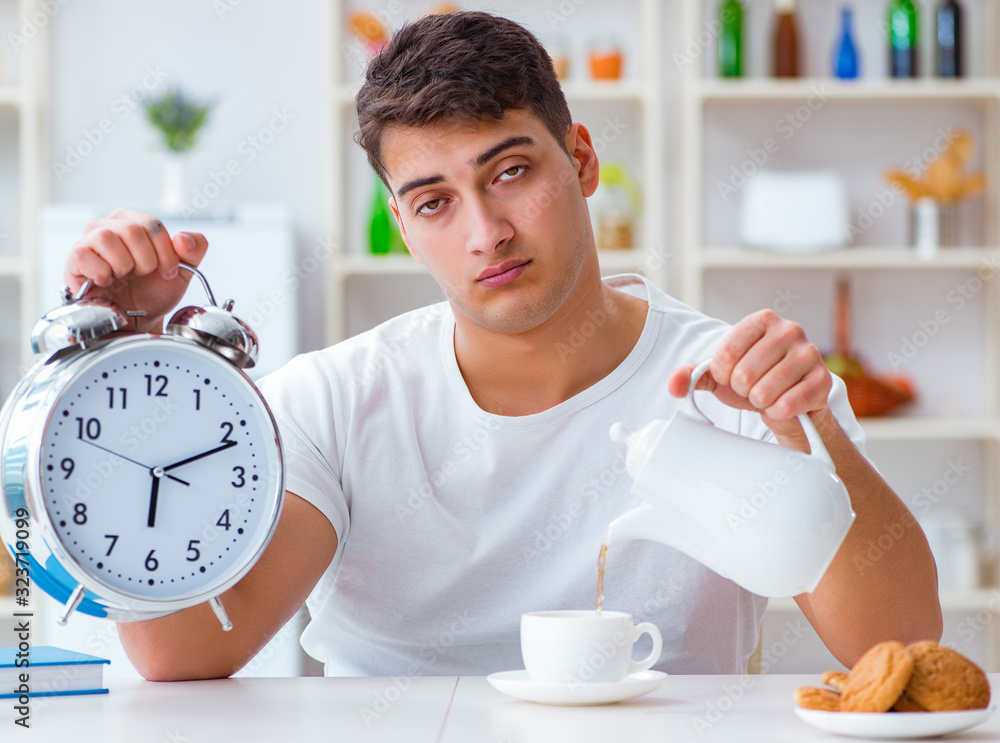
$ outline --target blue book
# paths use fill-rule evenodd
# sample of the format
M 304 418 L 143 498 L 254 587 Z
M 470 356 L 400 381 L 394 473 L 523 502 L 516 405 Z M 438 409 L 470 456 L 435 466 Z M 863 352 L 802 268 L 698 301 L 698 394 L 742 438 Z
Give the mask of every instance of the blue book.
M 18 647 L 0 647 L 0 698 L 14 698 L 26 693 L 31 697 L 109 693 L 103 684 L 103 664 L 109 664 L 110 660 L 52 646 L 31 647 L 26 656 L 18 657 Z M 22 674 L 27 676 L 27 682 L 21 679 Z

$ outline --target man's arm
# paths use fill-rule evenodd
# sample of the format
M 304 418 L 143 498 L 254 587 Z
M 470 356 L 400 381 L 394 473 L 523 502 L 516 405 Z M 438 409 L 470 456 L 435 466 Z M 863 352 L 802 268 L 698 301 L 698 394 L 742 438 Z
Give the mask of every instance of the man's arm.
M 836 465 L 837 473 L 847 488 L 857 518 L 816 590 L 796 597 L 796 601 L 830 651 L 849 668 L 866 650 L 881 640 L 894 639 L 907 643 L 924 639 L 938 640 L 943 632 L 935 562 L 922 531 L 907 508 L 849 439 L 827 405 L 832 382 L 818 350 L 807 340 L 802 328 L 768 310 L 754 314 L 736 324 L 718 345 L 710 371 L 699 380 L 699 388 L 709 389 L 727 406 L 757 411 L 782 444 L 808 453 L 809 447 L 796 416 L 808 413 Z M 672 395 L 683 396 L 689 387 L 691 366 L 672 371 L 668 383 Z M 887 533 L 895 542 L 874 561 L 865 556 L 870 544 Z
M 857 518 L 820 583 L 812 593 L 796 596 L 796 602 L 832 654 L 846 666 L 850 668 L 865 650 L 882 640 L 893 639 L 906 643 L 928 639 L 939 640 L 942 632 L 942 617 L 938 594 L 936 565 L 923 532 L 908 509 L 869 462 L 858 450 L 831 413 L 827 409 L 824 414 L 811 416 L 850 495 Z M 885 536 L 892 540 L 892 546 L 872 554 L 871 544 L 885 544 Z
M 251 660 L 299 609 L 332 560 L 337 546 L 337 536 L 331 524 L 313 505 L 291 493 L 286 493 L 286 500 L 274 536 L 260 559 L 241 581 L 221 597 L 234 628 L 226 633 L 207 602 L 161 618 L 136 622 L 118 622 L 118 630 L 127 655 L 144 678 L 157 681 L 221 678 L 230 676 Z

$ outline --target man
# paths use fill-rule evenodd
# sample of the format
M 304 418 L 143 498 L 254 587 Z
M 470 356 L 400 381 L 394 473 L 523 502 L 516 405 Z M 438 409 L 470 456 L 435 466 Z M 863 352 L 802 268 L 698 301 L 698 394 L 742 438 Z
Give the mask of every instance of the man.
M 275 537 L 256 567 L 223 598 L 236 629 L 225 635 L 207 605 L 119 628 L 123 643 L 140 672 L 150 679 L 216 678 L 234 673 L 307 601 L 312 618 L 302 643 L 333 675 L 478 674 L 520 667 L 517 621 L 523 610 L 588 607 L 594 599 L 596 555 L 611 520 L 635 505 L 621 450 L 606 434 L 619 419 L 631 428 L 674 414 L 695 363 L 713 357 L 703 408 L 719 427 L 809 451 L 796 415 L 807 412 L 818 429 L 851 495 L 857 520 L 818 588 L 795 599 L 832 652 L 848 666 L 876 641 L 940 638 L 941 622 L 934 564 L 920 527 L 858 449 L 862 436 L 844 397 L 800 327 L 765 310 L 729 328 L 685 307 L 635 275 L 602 281 L 586 201 L 598 184 L 598 164 L 588 129 L 572 122 L 549 59 L 534 37 L 510 21 L 475 12 L 424 18 L 402 30 L 371 64 L 358 99 L 359 141 L 393 194 L 390 203 L 408 248 L 443 288 L 448 303 L 410 313 L 329 349 L 301 356 L 260 384 L 279 422 L 286 454 L 288 497 Z M 658 624 L 666 640 L 659 667 L 677 673 L 745 673 L 766 602 L 660 543 L 635 542 L 612 548 L 607 564 L 606 605 Z M 69 258 L 65 278 L 74 290 L 88 277 L 123 306 L 147 309 L 146 330 L 157 331 L 186 286 L 177 262 L 198 263 L 208 247 L 203 235 L 167 232 L 152 216 L 122 210 L 90 225 Z M 853 560 L 890 525 L 906 525 L 900 540 L 874 565 L 860 570 Z

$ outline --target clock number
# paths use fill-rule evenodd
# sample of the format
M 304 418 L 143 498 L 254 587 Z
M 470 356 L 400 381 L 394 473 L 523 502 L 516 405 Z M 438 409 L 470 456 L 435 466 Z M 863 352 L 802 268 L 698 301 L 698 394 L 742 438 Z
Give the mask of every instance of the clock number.
M 147 374 L 143 376 L 146 378 L 147 396 L 167 397 L 165 392 L 168 382 L 168 378 L 163 375 L 157 375 L 154 379 L 151 375 Z M 153 386 L 154 382 L 161 384 L 155 393 L 153 391 Z
M 228 531 L 231 525 L 229 515 L 229 511 L 227 508 L 222 514 L 216 525 L 222 527 Z
M 193 540 L 195 539 L 189 541 L 188 549 L 186 550 L 190 553 L 193 552 L 195 556 L 191 557 L 192 556 L 186 557 L 187 561 L 197 561 L 200 557 L 200 552 L 194 545 L 200 544 L 200 540 Z
M 111 387 L 106 388 L 109 394 L 109 409 L 113 410 L 115 406 L 114 402 L 115 398 L 115 389 Z M 118 390 L 121 394 L 121 407 L 123 410 L 127 408 L 126 401 L 126 396 L 127 392 L 126 388 L 118 388 Z
M 106 556 L 110 556 L 113 549 L 120 535 L 105 534 L 104 537 L 111 540 L 111 543 L 106 553 Z
M 195 410 L 200 412 L 200 399 L 201 389 L 193 389 L 195 397 Z
M 86 504 L 82 503 L 78 503 L 74 505 L 74 510 L 73 521 L 75 524 L 82 525 L 87 523 Z
M 234 487 L 239 488 L 243 487 L 245 484 L 245 469 L 240 466 L 233 467 L 233 472 L 236 473 L 236 481 L 231 483 Z
M 69 478 L 73 471 L 75 466 L 74 461 L 70 458 L 64 458 L 60 464 L 61 468 L 65 473 L 64 480 Z
M 220 443 L 234 445 L 238 443 L 228 437 L 233 433 L 234 427 L 232 423 L 227 422 L 223 422 L 220 426 L 220 428 L 227 429 Z
M 149 572 L 155 571 L 158 567 L 158 560 L 153 557 L 155 549 L 150 551 L 145 560 L 145 567 Z
M 75 419 L 78 424 L 78 431 L 77 438 L 82 440 L 85 437 L 91 440 L 95 440 L 100 437 L 101 429 L 101 425 L 99 420 L 95 418 L 90 418 L 84 423 L 84 418 L 78 417 Z

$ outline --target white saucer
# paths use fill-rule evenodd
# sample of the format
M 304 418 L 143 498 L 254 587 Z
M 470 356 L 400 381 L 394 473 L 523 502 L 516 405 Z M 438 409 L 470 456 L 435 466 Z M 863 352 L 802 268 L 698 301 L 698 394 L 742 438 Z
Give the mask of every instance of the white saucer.
M 997 709 L 995 704 L 988 708 L 964 711 L 944 712 L 901 712 L 879 713 L 831 712 L 794 708 L 799 717 L 810 725 L 824 731 L 841 735 L 872 738 L 918 738 L 935 737 L 960 731 L 982 723 Z
M 546 684 L 536 683 L 531 680 L 526 670 L 517 670 L 490 674 L 487 678 L 488 682 L 499 691 L 515 698 L 549 705 L 578 706 L 611 704 L 648 694 L 660 686 L 667 679 L 667 674 L 659 671 L 645 671 L 632 674 L 619 683 L 565 684 Z

